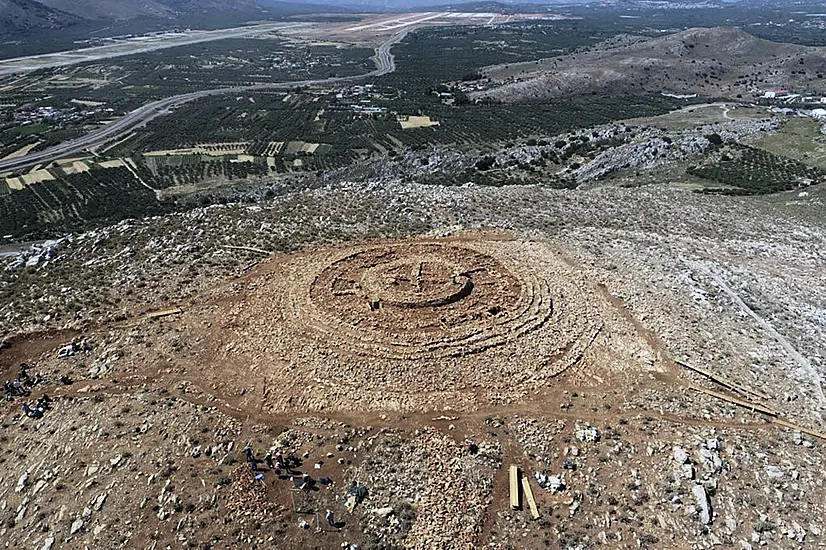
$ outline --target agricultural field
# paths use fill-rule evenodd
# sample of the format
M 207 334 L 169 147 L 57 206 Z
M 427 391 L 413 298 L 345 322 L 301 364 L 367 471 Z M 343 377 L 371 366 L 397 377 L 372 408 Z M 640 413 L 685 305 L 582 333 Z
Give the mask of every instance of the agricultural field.
M 93 167 L 78 161 L 82 168 L 68 166 L 50 171 L 51 178 L 32 184 L 21 185 L 6 195 L 0 195 L 0 232 L 10 235 L 38 234 L 42 236 L 115 222 L 128 217 L 155 215 L 170 211 L 174 206 L 160 203 L 152 190 L 146 188 L 130 169 L 125 167 L 111 168 Z
M 788 191 L 826 182 L 826 171 L 810 166 L 798 161 L 776 155 L 764 150 L 754 148 L 744 145 L 738 145 L 722 148 L 707 157 L 702 164 L 689 167 L 687 171 L 691 175 L 718 183 L 722 187 L 707 189 L 706 192 L 717 192 L 727 194 L 761 194 Z
M 803 118 L 790 118 L 782 126 L 778 133 L 766 135 L 755 141 L 755 146 L 780 156 L 795 159 L 810 165 L 826 169 L 826 134 L 821 130 L 824 126 L 824 122 Z
M 30 145 L 39 150 L 83 134 L 151 101 L 186 92 L 212 88 L 265 84 L 361 74 L 372 69 L 372 49 L 331 45 L 319 46 L 301 45 L 270 35 L 260 38 L 234 39 L 184 46 L 148 53 L 0 78 L 0 141 L 0 159 Z
M 523 63 L 577 53 L 622 31 L 656 35 L 644 22 L 595 12 L 592 17 L 522 21 L 504 24 L 444 26 L 413 29 L 391 47 L 396 70 L 355 84 L 338 83 L 203 97 L 180 106 L 98 150 L 97 158 L 84 160 L 104 182 L 110 169 L 105 163 L 126 162 L 158 203 L 175 210 L 190 195 L 196 202 L 232 199 L 232 190 L 308 176 L 321 179 L 377 159 L 391 166 L 412 154 L 422 161 L 437 154 L 446 158 L 459 151 L 473 161 L 444 170 L 431 168 L 420 180 L 431 185 L 456 185 L 467 181 L 489 186 L 540 185 L 561 188 L 607 184 L 635 186 L 646 180 L 655 183 L 682 134 L 692 135 L 673 159 L 672 182 L 699 190 L 733 188 L 714 178 L 735 178 L 694 141 L 713 131 L 702 127 L 761 124 L 774 116 L 765 108 L 701 97 L 682 97 L 660 93 L 590 94 L 517 103 L 469 100 L 467 90 L 479 80 L 483 66 Z M 373 68 L 372 46 L 386 23 L 353 33 L 350 23 L 336 22 L 334 40 L 320 40 L 324 25 L 308 30 L 301 26 L 284 36 L 273 33 L 177 47 L 11 77 L 0 83 L 2 158 L 43 149 L 115 120 L 123 113 L 155 99 L 207 87 L 253 85 L 363 74 Z M 585 137 L 619 120 L 631 128 L 656 128 L 665 133 L 650 143 L 633 144 L 627 138 L 647 135 L 635 129 L 618 142 L 609 140 L 512 155 L 481 171 L 487 152 L 509 151 L 529 143 L 553 144 L 580 130 Z M 39 187 L 69 176 L 65 169 L 39 165 L 20 173 L 0 174 L 0 193 L 14 203 Z M 816 173 L 785 162 L 786 157 L 817 167 L 817 135 L 810 136 L 812 160 L 771 147 L 772 131 L 753 147 L 779 156 L 746 164 L 769 165 L 768 174 L 789 173 L 794 181 L 818 181 Z M 37 234 L 38 228 L 54 228 L 67 218 L 86 219 L 73 208 L 58 216 L 41 216 L 28 224 L 10 225 L 15 233 Z M 765 182 L 737 189 L 764 192 L 793 188 L 796 184 L 770 185 Z M 791 122 L 777 136 L 794 135 L 800 122 Z M 361 45 L 345 47 L 348 31 Z
M 439 126 L 440 122 L 432 119 L 426 115 L 420 116 L 399 116 L 399 123 L 402 129 L 423 128 L 429 128 L 435 126 Z
M 686 104 L 685 100 L 663 97 L 601 97 L 599 101 L 588 98 L 526 106 L 468 103 L 459 96 L 454 104 L 446 104 L 434 92 L 447 89 L 445 84 L 471 74 L 483 64 L 551 55 L 581 47 L 597 38 L 579 40 L 568 33 L 576 22 L 518 23 L 495 28 L 467 27 L 424 29 L 410 35 L 393 48 L 397 68 L 395 72 L 373 80 L 373 91 L 339 98 L 335 91 L 307 90 L 291 94 L 250 94 L 245 99 L 207 98 L 183 107 L 162 121 L 154 122 L 112 152 L 123 155 L 137 151 L 172 148 L 197 142 L 238 138 L 254 142 L 265 142 L 314 138 L 332 145 L 334 154 L 342 161 L 360 157 L 352 151 L 399 151 L 410 147 L 419 148 L 434 144 L 482 144 L 490 141 L 561 132 L 573 127 L 581 127 L 607 122 L 617 118 L 660 114 Z M 397 117 L 418 116 L 425 112 L 438 126 L 406 129 L 400 134 Z M 355 109 L 363 102 L 376 109 L 376 113 Z M 497 119 L 497 126 L 490 125 L 491 118 Z

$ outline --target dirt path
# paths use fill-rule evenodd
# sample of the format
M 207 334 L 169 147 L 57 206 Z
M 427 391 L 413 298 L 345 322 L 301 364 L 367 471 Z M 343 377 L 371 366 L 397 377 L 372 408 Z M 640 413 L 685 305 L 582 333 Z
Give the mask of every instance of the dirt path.
M 172 396 L 192 404 L 216 408 L 224 414 L 242 422 L 271 426 L 286 426 L 301 418 L 318 417 L 355 426 L 371 426 L 375 428 L 416 429 L 428 425 L 447 427 L 451 425 L 463 431 L 472 431 L 490 417 L 521 417 L 584 422 L 595 424 L 615 423 L 635 415 L 652 417 L 672 424 L 748 430 L 762 430 L 773 427 L 770 422 L 748 421 L 729 421 L 687 417 L 646 408 L 619 409 L 616 405 L 611 410 L 589 411 L 583 406 L 574 410 L 560 408 L 560 404 L 572 402 L 570 395 L 555 387 L 553 393 L 537 396 L 518 404 L 486 407 L 470 412 L 445 410 L 421 412 L 378 411 L 360 412 L 334 410 L 275 413 L 264 410 L 258 405 L 243 405 L 224 396 L 219 396 L 202 387 L 200 379 L 189 376 L 167 376 L 159 381 L 147 371 L 124 377 L 118 377 L 118 381 L 99 379 L 75 380 L 72 385 L 40 390 L 32 395 L 33 399 L 46 392 L 55 398 L 80 398 L 92 395 L 119 396 L 162 389 Z M 607 388 L 593 387 L 581 390 L 593 395 L 599 394 Z M 678 383 L 673 389 L 678 392 L 688 387 L 669 377 L 667 383 Z M 648 387 L 659 387 L 666 383 L 661 376 L 661 381 L 649 382 Z M 176 387 L 185 382 L 189 391 L 181 391 Z M 158 369 L 156 365 L 151 370 L 155 374 Z

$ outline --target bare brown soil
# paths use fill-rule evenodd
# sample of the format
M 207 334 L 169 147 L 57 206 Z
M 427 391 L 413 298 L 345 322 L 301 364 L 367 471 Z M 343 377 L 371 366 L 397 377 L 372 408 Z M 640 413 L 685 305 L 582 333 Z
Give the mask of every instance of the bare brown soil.
M 627 369 L 641 370 L 632 359 L 633 352 L 648 344 L 634 335 L 632 326 L 617 316 L 599 291 L 544 243 L 513 240 L 487 240 L 482 236 L 474 240 L 430 240 L 373 244 L 314 251 L 278 259 L 250 272 L 242 282 L 220 290 L 182 315 L 179 326 L 189 334 L 194 362 L 186 368 L 237 390 L 253 385 L 264 409 L 270 412 L 383 410 L 411 412 L 443 409 L 473 411 L 486 404 L 515 403 L 543 388 L 571 367 L 603 380 Z M 607 370 L 600 359 L 603 331 L 612 333 L 614 362 Z

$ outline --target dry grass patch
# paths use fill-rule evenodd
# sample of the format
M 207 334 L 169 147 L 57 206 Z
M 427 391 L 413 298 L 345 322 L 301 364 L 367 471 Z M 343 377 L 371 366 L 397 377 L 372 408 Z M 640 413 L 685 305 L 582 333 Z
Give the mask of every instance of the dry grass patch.
M 402 129 L 423 128 L 440 125 L 439 121 L 432 120 L 429 116 L 400 116 L 398 119 Z

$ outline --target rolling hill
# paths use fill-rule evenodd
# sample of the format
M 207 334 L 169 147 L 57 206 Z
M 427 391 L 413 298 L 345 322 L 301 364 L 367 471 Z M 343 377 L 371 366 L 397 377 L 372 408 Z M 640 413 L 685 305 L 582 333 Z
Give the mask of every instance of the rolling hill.
M 75 22 L 77 18 L 65 12 L 48 7 L 33 0 L 0 0 L 0 32 L 11 34 L 27 33 L 34 30 L 56 28 Z
M 142 0 L 138 2 L 124 2 L 120 0 L 36 0 L 41 4 L 50 9 L 71 14 L 81 19 L 96 20 L 124 20 L 142 16 L 163 17 L 171 15 L 173 11 L 170 7 L 153 0 Z
M 61 29 L 85 22 L 105 22 L 128 21 L 136 19 L 185 21 L 187 17 L 206 14 L 211 15 L 231 12 L 236 13 L 249 13 L 255 15 L 262 13 L 262 7 L 254 0 L 142 0 L 138 2 L 119 0 L 0 0 L 0 35 L 13 36 L 24 36 L 34 31 L 52 29 Z M 273 3 L 271 8 L 277 11 L 277 3 Z
M 758 38 L 736 28 L 717 27 L 692 29 L 657 38 L 620 35 L 588 49 L 564 56 L 536 61 L 489 67 L 481 72 L 495 84 L 491 89 L 474 94 L 474 98 L 488 98 L 508 102 L 526 101 L 593 93 L 666 92 L 714 97 L 744 97 L 777 88 L 826 95 L 826 49 L 772 42 Z

